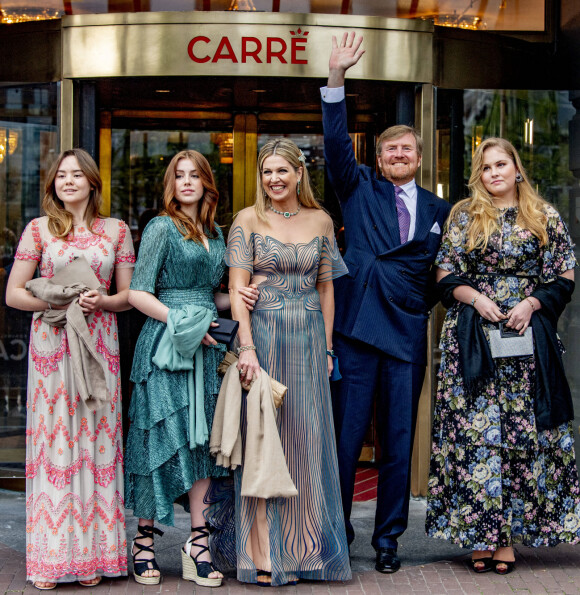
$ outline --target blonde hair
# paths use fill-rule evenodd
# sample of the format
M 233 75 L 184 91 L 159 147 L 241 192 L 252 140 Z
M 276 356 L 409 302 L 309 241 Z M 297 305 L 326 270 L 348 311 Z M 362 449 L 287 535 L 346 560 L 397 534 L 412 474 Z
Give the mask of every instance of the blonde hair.
M 60 154 L 49 170 L 45 184 L 45 193 L 42 200 L 42 208 L 48 218 L 48 229 L 51 234 L 60 239 L 66 238 L 70 233 L 74 233 L 73 215 L 67 211 L 63 202 L 57 195 L 55 187 L 56 176 L 63 160 L 71 156 L 76 158 L 80 168 L 90 185 L 89 201 L 84 214 L 84 220 L 89 230 L 94 233 L 93 224 L 101 216 L 100 211 L 102 203 L 102 182 L 97 165 L 89 153 L 82 149 L 77 148 L 64 151 Z
M 518 211 L 516 223 L 519 227 L 529 230 L 533 235 L 539 239 L 541 247 L 549 241 L 546 226 L 548 220 L 545 210 L 548 203 L 535 192 L 529 181 L 519 156 L 513 145 L 507 140 L 495 137 L 484 140 L 478 147 L 473 155 L 471 175 L 469 181 L 470 197 L 459 202 L 452 209 L 449 220 L 456 220 L 457 216 L 463 212 L 467 213 L 469 221 L 466 230 L 467 252 L 477 249 L 485 250 L 492 234 L 500 229 L 497 220 L 497 209 L 493 202 L 493 195 L 488 192 L 482 181 L 484 152 L 490 148 L 496 147 L 505 152 L 515 165 L 517 172 L 521 174 L 523 180 L 516 183 L 516 195 L 518 202 Z
M 186 240 L 191 239 L 199 243 L 203 243 L 203 233 L 199 229 L 198 222 L 202 225 L 202 230 L 208 230 L 210 237 L 215 237 L 216 232 L 214 220 L 219 194 L 216 187 L 210 164 L 202 154 L 193 150 L 185 150 L 176 154 L 168 165 L 164 178 L 163 208 L 160 215 L 171 217 L 177 228 Z M 190 160 L 194 165 L 200 177 L 204 190 L 203 197 L 198 206 L 197 221 L 193 221 L 189 216 L 183 213 L 180 203 L 175 197 L 176 170 L 178 162 L 183 159 Z
M 297 172 L 299 168 L 302 168 L 301 188 L 300 193 L 297 197 L 300 205 L 318 209 L 322 208 L 314 196 L 309 174 L 305 164 L 304 154 L 294 142 L 285 138 L 280 138 L 269 141 L 265 144 L 259 152 L 257 164 L 257 176 L 256 197 L 254 206 L 257 217 L 262 221 L 267 223 L 266 211 L 272 203 L 263 188 L 262 179 L 262 173 L 264 161 L 271 156 L 278 155 L 286 160 L 294 169 Z

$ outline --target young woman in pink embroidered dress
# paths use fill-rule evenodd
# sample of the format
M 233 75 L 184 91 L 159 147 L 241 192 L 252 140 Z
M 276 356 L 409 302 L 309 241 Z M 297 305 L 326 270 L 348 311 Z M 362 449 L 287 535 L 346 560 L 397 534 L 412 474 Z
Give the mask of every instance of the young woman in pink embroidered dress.
M 91 290 L 81 295 L 79 301 L 104 369 L 111 401 L 94 413 L 82 402 L 75 384 L 65 329 L 50 326 L 40 319 L 32 322 L 29 352 L 26 443 L 27 513 L 27 576 L 39 590 L 55 589 L 57 583 L 78 581 L 84 586 L 96 586 L 103 577 L 125 576 L 127 568 L 122 463 L 121 400 L 116 312 L 128 309 L 128 291 L 135 259 L 129 229 L 123 221 L 99 216 L 102 184 L 96 164 L 87 152 L 75 148 L 61 154 L 49 172 L 42 206 L 47 215 L 31 221 L 23 232 L 7 286 L 6 304 L 19 310 L 36 311 L 69 307 L 52 305 L 35 297 L 25 289 L 25 284 L 34 277 L 38 266 L 41 277 L 51 277 L 77 257 L 85 257 L 104 288 L 109 289 L 114 273 L 117 293 L 109 296 L 105 291 Z

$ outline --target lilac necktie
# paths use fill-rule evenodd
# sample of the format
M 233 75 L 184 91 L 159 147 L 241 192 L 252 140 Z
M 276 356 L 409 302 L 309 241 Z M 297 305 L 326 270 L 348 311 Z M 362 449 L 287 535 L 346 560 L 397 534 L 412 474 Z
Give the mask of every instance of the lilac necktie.
M 401 187 L 395 186 L 394 188 L 398 219 L 401 244 L 406 243 L 408 239 L 410 224 L 410 214 L 403 200 L 400 195 L 403 191 Z

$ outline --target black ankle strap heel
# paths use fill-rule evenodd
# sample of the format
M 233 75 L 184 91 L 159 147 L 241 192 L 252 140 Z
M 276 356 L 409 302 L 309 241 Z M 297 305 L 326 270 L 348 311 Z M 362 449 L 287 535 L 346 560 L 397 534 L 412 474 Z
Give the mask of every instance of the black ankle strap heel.
M 155 534 L 162 536 L 164 532 L 153 526 L 147 525 L 137 527 L 137 534 L 133 540 L 133 549 L 136 548 L 137 552 L 132 554 L 134 570 L 133 575 L 137 583 L 147 585 L 156 585 L 160 583 L 161 575 L 148 577 L 142 576 L 146 571 L 151 570 L 161 571 L 160 570 L 155 558 L 145 560 L 137 560 L 136 557 L 142 552 L 150 552 L 154 554 L 153 545 L 149 546 L 143 545 L 138 541 L 145 539 L 154 539 Z
M 211 562 L 205 561 L 198 561 L 199 556 L 209 551 L 209 547 L 196 542 L 204 539 L 209 538 L 209 525 L 191 528 L 191 533 L 197 533 L 198 535 L 190 537 L 187 541 L 182 551 L 182 576 L 184 580 L 190 580 L 201 586 L 216 587 L 222 585 L 222 578 L 210 578 L 209 575 L 216 570 Z M 194 556 L 191 552 L 192 547 L 198 548 L 198 553 Z

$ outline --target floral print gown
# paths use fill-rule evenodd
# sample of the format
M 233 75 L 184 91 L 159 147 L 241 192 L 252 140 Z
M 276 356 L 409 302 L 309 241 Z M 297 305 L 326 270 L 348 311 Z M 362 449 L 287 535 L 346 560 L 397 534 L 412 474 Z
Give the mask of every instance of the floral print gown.
M 123 485 L 122 418 L 117 327 L 115 313 L 97 310 L 86 318 L 89 331 L 101 356 L 112 401 L 94 413 L 82 401 L 76 389 L 65 329 L 50 326 L 40 320 L 32 322 L 29 347 L 26 446 L 26 554 L 27 578 L 32 581 L 67 582 L 105 576 L 127 575 L 127 563 Z M 46 217 L 32 220 L 24 230 L 15 259 L 38 261 L 40 276 L 50 278 L 77 257 L 84 256 L 105 288 L 109 288 L 115 267 L 133 267 L 135 260 L 130 232 L 125 223 L 116 219 L 99 219 L 94 223 L 95 234 L 81 227 L 64 240 L 53 237 L 48 230 Z
M 447 312 L 442 331 L 440 346 L 442 355 L 435 406 L 426 527 L 427 535 L 449 540 L 463 547 L 479 550 L 492 549 L 518 543 L 530 546 L 552 546 L 562 542 L 576 543 L 580 537 L 580 499 L 571 423 L 567 423 L 548 431 L 537 432 L 534 413 L 534 357 L 496 359 L 496 377 L 478 394 L 468 394 L 463 384 L 458 351 L 457 327 L 458 303 Z M 537 238 L 516 224 L 517 207 L 500 210 L 498 222 L 502 232 L 493 234 L 486 250 L 466 251 L 466 226 L 469 221 L 465 212 L 449 223 L 435 264 L 442 269 L 468 278 L 505 313 L 533 291 L 540 279 L 548 282 L 576 265 L 572 242 L 564 223 L 553 207 L 546 206 L 548 243 L 541 247 Z M 484 325 L 485 334 L 493 325 Z

